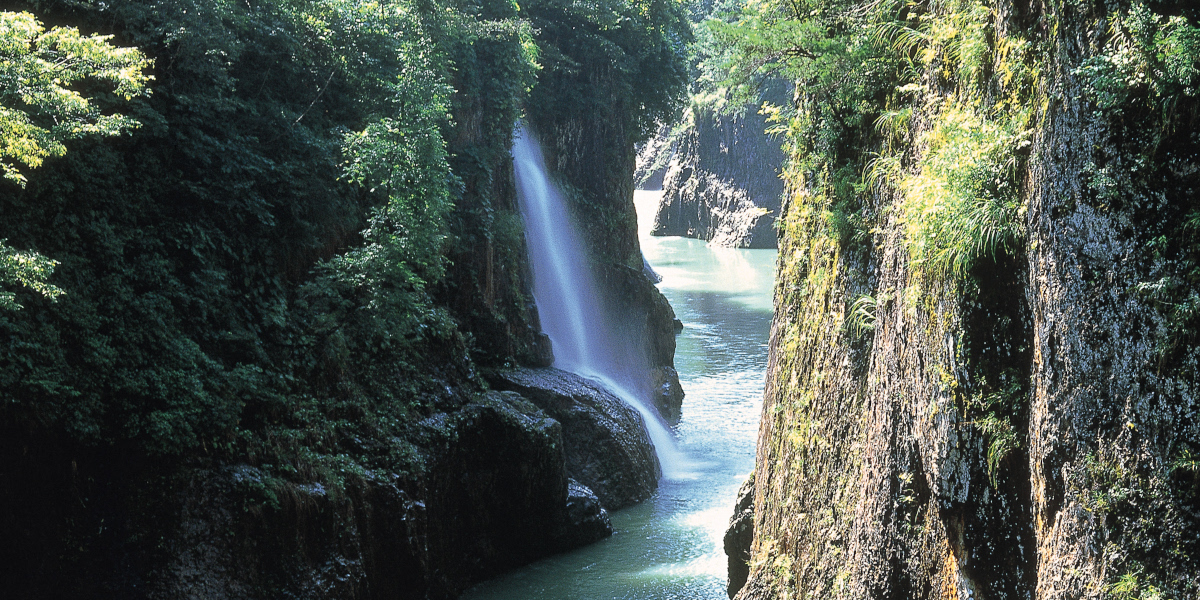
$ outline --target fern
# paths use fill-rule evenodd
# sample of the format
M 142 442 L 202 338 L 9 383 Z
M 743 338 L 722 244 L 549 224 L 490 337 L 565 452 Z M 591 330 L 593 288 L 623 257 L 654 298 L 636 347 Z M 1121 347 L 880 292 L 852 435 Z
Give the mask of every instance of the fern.
M 848 322 L 855 335 L 861 335 L 865 332 L 872 331 L 876 328 L 878 320 L 878 311 L 880 306 L 886 306 L 890 299 L 889 295 L 885 293 L 875 297 L 868 295 L 861 296 L 851 304 L 848 313 Z
M 986 461 L 989 480 L 994 488 L 998 485 L 997 480 L 999 469 L 1004 460 L 1019 446 L 1019 441 L 1010 421 L 995 414 L 989 414 L 975 423 L 987 440 Z
M 945 110 L 932 130 L 923 137 L 929 147 L 918 174 L 907 176 L 899 185 L 906 195 L 902 208 L 906 226 L 906 238 L 914 266 L 937 277 L 961 277 L 981 258 L 994 257 L 1000 252 L 1014 249 L 1024 236 L 1020 218 L 1021 207 L 1015 183 L 1015 151 L 1025 144 L 1024 135 L 1016 132 L 1020 116 L 1002 125 L 991 123 L 969 108 L 955 105 Z

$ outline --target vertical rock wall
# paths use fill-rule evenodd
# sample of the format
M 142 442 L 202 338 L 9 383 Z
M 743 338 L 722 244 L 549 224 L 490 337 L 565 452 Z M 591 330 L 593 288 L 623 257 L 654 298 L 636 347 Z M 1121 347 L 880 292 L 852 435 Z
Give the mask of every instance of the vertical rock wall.
M 1196 214 L 1200 164 L 1194 132 L 1198 104 L 1185 94 L 1174 100 L 1158 147 L 1148 147 L 1136 98 L 1120 117 L 1098 109 L 1078 67 L 1116 43 L 1106 23 L 1113 8 L 1097 3 L 991 3 L 996 29 L 1028 28 L 1047 49 L 1038 96 L 1044 103 L 1020 171 L 1024 244 L 976 262 L 967 277 L 939 281 L 917 280 L 898 207 L 904 196 L 896 190 L 876 194 L 866 208 L 881 223 L 866 246 L 825 235 L 823 217 L 802 187 L 792 189 L 783 209 L 776 307 L 756 471 L 754 539 L 749 580 L 737 597 L 745 600 L 773 598 L 1191 598 L 1200 592 L 1200 477 L 1194 458 L 1200 439 L 1196 320 L 1179 310 L 1195 293 L 1193 239 L 1179 233 L 1184 219 Z M 915 111 L 913 143 L 954 90 L 944 88 Z M 1000 425 L 978 407 L 993 398 L 1008 407 Z M 996 445 L 1004 425 L 1014 432 L 1007 449 Z M 869 319 L 853 315 L 863 297 L 869 298 Z M 1172 296 L 1156 295 L 1165 282 L 1177 282 Z
M 785 159 L 779 141 L 766 135 L 767 122 L 756 106 L 747 106 L 741 114 L 721 116 L 708 107 L 694 106 L 679 129 L 664 128 L 657 139 L 644 146 L 639 158 L 639 178 L 649 182 L 661 177 L 663 196 L 654 221 L 653 235 L 684 236 L 707 240 L 718 246 L 754 248 L 776 248 L 775 220 L 778 216 L 784 187 L 779 171 Z M 769 94 L 774 103 L 786 102 L 785 93 Z

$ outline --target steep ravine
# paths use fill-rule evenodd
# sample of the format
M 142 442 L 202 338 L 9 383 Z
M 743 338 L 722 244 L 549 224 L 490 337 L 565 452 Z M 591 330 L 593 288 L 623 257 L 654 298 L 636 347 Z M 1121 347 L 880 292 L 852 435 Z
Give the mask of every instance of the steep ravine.
M 775 222 L 778 217 L 784 186 L 779 173 L 784 160 L 779 141 L 766 134 L 767 120 L 757 106 L 747 105 L 735 114 L 718 114 L 712 107 L 693 105 L 679 125 L 662 127 L 657 136 L 642 147 L 638 157 L 638 180 L 647 188 L 661 186 L 664 195 L 654 217 L 653 235 L 690 237 L 708 241 L 717 246 L 745 248 L 776 248 Z M 772 103 L 786 102 L 780 90 L 788 87 L 776 84 L 767 96 Z
M 1138 48 L 1129 31 L 1167 40 L 1172 27 L 1196 27 L 1198 14 L 1190 3 L 999 2 L 922 5 L 916 8 L 945 45 L 926 41 L 927 70 L 890 99 L 911 107 L 911 129 L 865 129 L 855 143 L 863 156 L 897 156 L 897 168 L 869 189 L 853 217 L 865 221 L 861 235 L 829 225 L 837 208 L 816 179 L 791 179 L 781 219 L 779 275 L 753 493 L 753 532 L 749 579 L 736 598 L 963 599 L 1194 598 L 1200 591 L 1200 474 L 1194 458 L 1200 445 L 1200 412 L 1196 324 L 1196 233 L 1184 224 L 1197 217 L 1200 157 L 1194 131 L 1199 113 L 1194 91 L 1170 87 L 1162 70 L 1120 92 L 1088 70 Z M 988 126 L 946 124 L 946 117 L 962 119 L 964 102 L 979 102 L 993 124 L 1005 120 L 1021 61 L 1035 71 L 1023 102 L 1034 112 L 1009 146 L 1016 200 L 1010 242 L 974 256 L 962 270 L 934 271 L 913 242 L 921 232 L 910 212 L 948 147 Z M 957 79 L 964 55 L 942 53 L 973 30 L 985 46 L 981 83 Z M 975 7 L 978 29 L 936 30 Z M 813 100 L 800 93 L 796 106 L 803 112 Z M 956 169 L 976 158 L 960 153 Z M 808 151 L 799 148 L 791 159 L 798 164 Z

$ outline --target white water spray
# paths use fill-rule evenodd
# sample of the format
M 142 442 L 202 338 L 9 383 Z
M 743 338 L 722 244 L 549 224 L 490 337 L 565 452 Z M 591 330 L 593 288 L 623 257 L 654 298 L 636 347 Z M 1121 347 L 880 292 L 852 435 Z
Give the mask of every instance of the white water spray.
M 666 479 L 680 479 L 689 477 L 687 460 L 677 448 L 671 434 L 657 411 L 648 406 L 621 381 L 628 379 L 615 355 L 619 350 L 610 337 L 610 327 L 582 244 L 571 221 L 561 194 L 548 178 L 539 144 L 522 124 L 517 130 L 512 153 L 514 160 L 519 203 L 524 219 L 534 283 L 534 295 L 543 329 L 553 343 L 556 367 L 599 382 L 642 415 Z

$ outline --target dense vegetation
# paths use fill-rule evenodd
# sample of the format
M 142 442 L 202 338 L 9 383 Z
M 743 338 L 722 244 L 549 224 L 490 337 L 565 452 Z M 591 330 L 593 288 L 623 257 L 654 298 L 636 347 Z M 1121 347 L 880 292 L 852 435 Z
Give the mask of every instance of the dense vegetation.
M 577 111 L 616 106 L 621 118 L 644 124 L 675 111 L 683 76 L 651 77 L 676 72 L 687 33 L 676 2 L 477 1 L 268 0 L 260 2 L 149 0 L 111 3 L 31 1 L 3 16 L 2 166 L 0 238 L 5 259 L 0 281 L 0 418 L 7 452 L 44 457 L 47 470 L 70 461 L 94 479 L 169 483 L 152 494 L 167 495 L 180 469 L 236 463 L 258 466 L 267 477 L 246 483 L 247 507 L 278 507 L 279 482 L 319 482 L 336 495 L 343 481 L 376 466 L 416 477 L 421 469 L 413 423 L 436 410 L 451 410 L 485 387 L 476 368 L 540 361 L 508 157 L 512 127 L 534 93 L 543 110 Z M 620 86 L 601 89 L 545 86 L 539 81 L 589 77 L 583 59 L 609 66 Z M 51 552 L 74 554 L 66 539 Z

